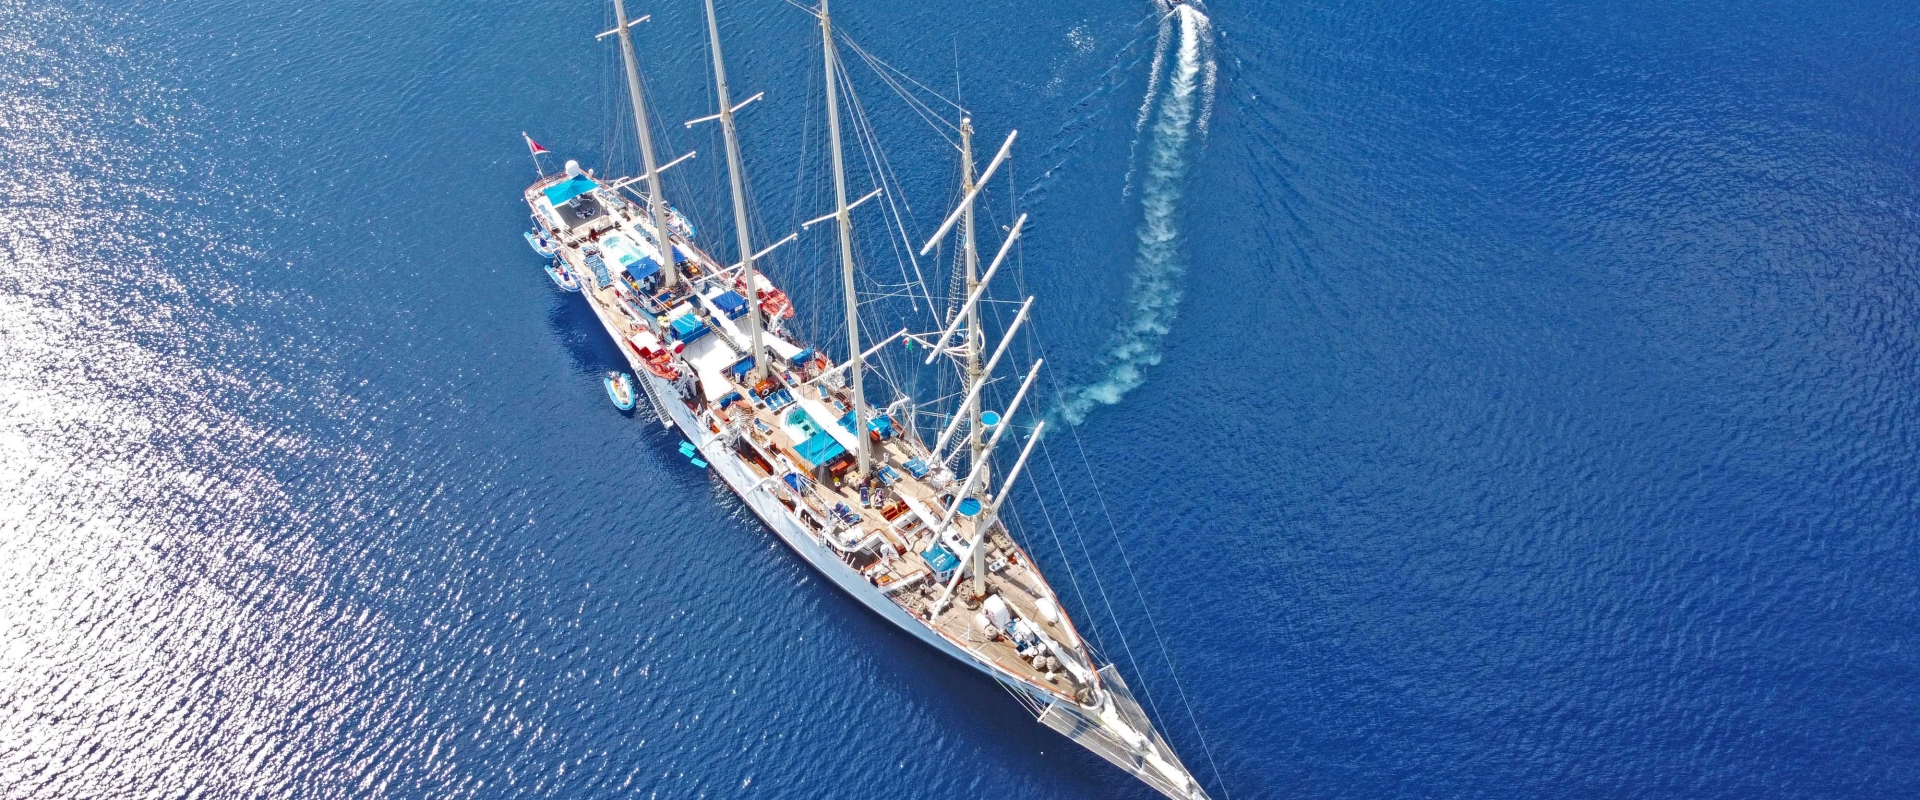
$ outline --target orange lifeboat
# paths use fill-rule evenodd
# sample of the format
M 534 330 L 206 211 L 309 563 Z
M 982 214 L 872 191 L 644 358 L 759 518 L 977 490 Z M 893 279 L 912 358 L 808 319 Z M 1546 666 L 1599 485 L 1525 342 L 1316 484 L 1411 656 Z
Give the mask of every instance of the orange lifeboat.
M 763 275 L 755 275 L 761 311 L 767 319 L 791 319 L 796 315 L 793 306 L 787 295 L 776 287 Z M 744 295 L 746 291 L 744 281 L 736 279 L 733 287 Z
M 657 350 L 649 349 L 643 349 L 629 340 L 626 344 L 638 357 L 642 365 L 651 373 L 665 380 L 676 380 L 679 376 L 679 372 L 673 365 L 673 359 L 671 354 Z
M 761 310 L 766 317 L 772 319 L 793 319 L 795 312 L 791 302 L 785 293 L 777 289 L 763 289 L 760 294 Z

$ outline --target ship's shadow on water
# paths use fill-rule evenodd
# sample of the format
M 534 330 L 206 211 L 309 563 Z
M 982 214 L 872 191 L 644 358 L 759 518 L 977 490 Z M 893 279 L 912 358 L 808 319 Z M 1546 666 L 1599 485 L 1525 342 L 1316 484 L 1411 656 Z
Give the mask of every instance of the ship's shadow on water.
M 576 368 L 584 374 L 596 378 L 608 371 L 629 371 L 630 365 L 582 297 L 575 293 L 555 293 L 559 295 L 547 316 L 548 327 L 565 350 Z
M 1056 784 L 1068 776 L 1075 785 L 1060 795 L 1069 796 L 1082 792 L 1099 797 L 1158 797 L 1098 758 L 1034 720 L 1012 693 L 984 674 L 963 665 L 904 632 L 823 579 L 748 510 L 737 497 L 716 487 L 715 500 L 727 506 L 728 516 L 741 526 L 744 534 L 763 537 L 769 548 L 786 561 L 779 569 L 806 596 L 793 599 L 793 604 L 814 618 L 831 618 L 839 636 L 860 644 L 854 651 L 872 666 L 848 673 L 872 684 L 867 690 L 877 697 L 916 698 L 914 713 L 933 722 L 943 751 L 957 749 L 971 758 L 993 760 L 1003 769 L 1027 773 L 1024 777 L 1037 783 Z M 1034 758 L 1008 759 L 994 754 L 1034 754 Z
M 547 316 L 548 328 L 568 355 L 583 386 L 590 386 L 604 397 L 605 392 L 601 379 L 609 372 L 631 373 L 630 365 L 581 296 L 576 293 L 555 291 L 554 304 Z M 622 410 L 613 405 L 608 397 L 607 407 L 624 417 L 635 418 L 637 413 L 647 409 L 647 399 L 637 398 L 633 408 Z M 634 391 L 639 392 L 639 378 L 636 374 Z

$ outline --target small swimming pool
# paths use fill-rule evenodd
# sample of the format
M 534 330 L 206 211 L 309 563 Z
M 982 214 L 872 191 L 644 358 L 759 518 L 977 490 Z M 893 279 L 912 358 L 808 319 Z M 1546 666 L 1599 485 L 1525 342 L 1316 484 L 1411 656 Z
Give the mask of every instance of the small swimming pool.
M 796 408 L 783 418 L 783 430 L 795 444 L 794 451 L 802 458 L 814 465 L 824 464 L 847 451 L 815 420 L 803 409 Z
M 823 432 L 807 412 L 803 409 L 795 409 L 785 419 L 785 423 L 803 435 L 794 437 L 797 440 L 804 440 Z

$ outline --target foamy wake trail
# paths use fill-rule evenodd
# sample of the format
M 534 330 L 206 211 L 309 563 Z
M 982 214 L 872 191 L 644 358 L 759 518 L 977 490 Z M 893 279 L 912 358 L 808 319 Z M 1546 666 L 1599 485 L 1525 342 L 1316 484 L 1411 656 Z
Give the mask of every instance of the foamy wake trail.
M 1161 22 L 1156 38 L 1146 91 L 1135 124 L 1135 138 L 1131 147 L 1127 171 L 1123 183 L 1122 198 L 1132 197 L 1135 177 L 1139 164 L 1138 154 L 1145 140 L 1143 134 L 1159 99 L 1164 79 L 1166 61 L 1177 25 L 1173 24 L 1174 14 L 1170 12 Z
M 1097 382 L 1067 389 L 1060 413 L 1068 423 L 1079 425 L 1095 407 L 1115 404 L 1144 381 L 1144 369 L 1160 362 L 1160 341 L 1171 329 L 1182 294 L 1180 279 L 1185 273 L 1179 246 L 1180 207 L 1189 165 L 1189 151 L 1197 129 L 1204 136 L 1204 114 L 1211 109 L 1215 70 L 1209 19 L 1190 5 L 1180 5 L 1163 22 L 1162 43 L 1177 29 L 1178 48 L 1170 75 L 1160 75 L 1161 60 L 1157 56 L 1142 119 L 1152 114 L 1152 124 L 1140 132 L 1145 138 L 1145 160 L 1140 192 L 1143 215 L 1137 234 L 1138 243 L 1129 299 L 1133 314 L 1116 332 L 1116 341 L 1104 359 L 1106 374 Z
M 1156 42 L 1149 72 L 1149 83 L 1135 125 L 1136 134 L 1140 133 L 1145 127 L 1150 118 L 1162 81 L 1166 60 L 1174 29 L 1169 20 L 1163 20 L 1156 37 Z

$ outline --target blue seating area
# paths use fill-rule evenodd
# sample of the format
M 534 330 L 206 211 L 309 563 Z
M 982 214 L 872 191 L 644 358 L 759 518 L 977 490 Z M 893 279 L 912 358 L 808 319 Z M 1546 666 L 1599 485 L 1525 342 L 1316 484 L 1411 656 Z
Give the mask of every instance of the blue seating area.
M 882 464 L 876 472 L 877 476 L 883 485 L 890 487 L 902 479 L 898 472 L 888 465 Z
M 777 411 L 795 403 L 788 389 L 778 388 L 760 397 L 762 401 L 770 410 Z
M 930 472 L 930 467 L 924 460 L 916 458 L 905 463 L 904 466 L 913 477 L 917 479 L 925 479 Z
M 609 271 L 601 257 L 596 254 L 586 254 L 585 261 L 595 280 L 597 288 L 603 288 L 611 284 L 612 279 Z

